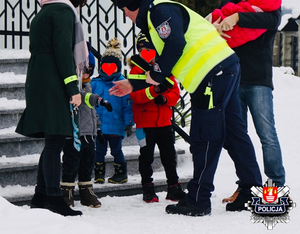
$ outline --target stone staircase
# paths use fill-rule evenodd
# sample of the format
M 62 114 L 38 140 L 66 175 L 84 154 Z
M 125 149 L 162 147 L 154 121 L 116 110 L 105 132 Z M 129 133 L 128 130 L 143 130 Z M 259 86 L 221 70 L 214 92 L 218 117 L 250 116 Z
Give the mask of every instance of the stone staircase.
M 32 188 L 31 192 L 23 194 L 19 192 L 15 195 L 2 195 L 0 189 L 0 196 L 4 197 L 9 201 L 18 205 L 28 204 L 32 196 L 36 180 L 37 170 L 37 164 L 39 156 L 43 148 L 44 140 L 40 139 L 30 138 L 22 136 L 14 132 L 15 127 L 22 113 L 25 106 L 25 100 L 24 85 L 27 66 L 28 58 L 8 58 L 2 59 L 0 55 L 0 99 L 7 99 L 7 103 L 4 107 L 0 105 L 0 186 L 4 188 L 9 185 L 12 191 L 16 186 L 28 187 Z M 139 147 L 134 133 L 131 137 L 126 137 L 123 141 L 123 147 L 125 158 L 127 162 L 129 179 L 128 183 L 121 185 L 115 185 L 106 183 L 103 185 L 94 185 L 94 191 L 100 197 L 109 195 L 112 196 L 124 196 L 142 193 L 138 168 Z M 165 175 L 159 158 L 159 152 L 156 149 L 153 168 L 156 173 Z M 166 183 L 164 176 L 159 176 L 164 179 L 155 179 L 156 191 L 166 191 Z M 113 156 L 106 156 L 107 169 L 106 171 L 107 178 L 113 174 Z M 185 151 L 181 149 L 176 148 L 178 157 L 184 157 Z M 181 178 L 180 180 L 184 188 L 189 178 Z M 6 78 L 18 81 L 3 82 L 2 76 L 9 76 Z M 75 191 L 75 199 L 78 198 L 78 191 Z M 14 104 L 10 105 L 11 101 Z

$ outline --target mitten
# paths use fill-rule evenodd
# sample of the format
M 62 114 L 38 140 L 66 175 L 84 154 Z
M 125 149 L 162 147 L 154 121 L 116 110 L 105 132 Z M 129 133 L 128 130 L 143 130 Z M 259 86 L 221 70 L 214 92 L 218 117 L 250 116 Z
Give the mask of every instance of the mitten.
M 159 95 L 154 99 L 155 103 L 155 104 L 160 105 L 164 105 L 168 102 L 167 101 L 166 97 L 162 95 Z
M 97 137 L 99 141 L 100 144 L 103 144 L 105 140 L 104 137 L 104 135 L 103 135 L 101 130 L 99 130 L 101 129 L 97 130 Z
M 105 107 L 106 108 L 108 112 L 112 112 L 112 105 L 106 100 L 102 98 L 100 100 L 99 98 L 99 103 L 100 105 Z
M 126 125 L 125 130 L 127 134 L 127 138 L 128 137 L 132 135 L 132 125 Z

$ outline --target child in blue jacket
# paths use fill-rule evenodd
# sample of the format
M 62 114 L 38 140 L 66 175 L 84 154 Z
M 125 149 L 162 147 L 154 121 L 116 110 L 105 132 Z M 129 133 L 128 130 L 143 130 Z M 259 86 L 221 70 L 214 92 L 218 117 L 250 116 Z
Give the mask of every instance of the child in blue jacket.
M 111 96 L 108 91 L 108 90 L 114 86 L 113 82 L 125 79 L 121 73 L 121 69 L 122 53 L 120 49 L 121 45 L 119 39 L 115 38 L 109 41 L 106 49 L 102 56 L 101 65 L 99 72 L 99 77 L 91 79 L 92 93 L 97 94 L 109 102 L 110 102 L 113 107 L 113 111 L 109 112 L 101 106 L 95 107 L 101 123 L 101 128 L 103 135 L 101 140 L 97 135 L 95 162 L 95 183 L 99 183 L 101 184 L 105 182 L 105 156 L 107 152 L 107 147 L 109 143 L 111 154 L 114 158 L 114 164 L 115 172 L 113 176 L 107 180 L 110 183 L 114 183 L 119 184 L 128 182 L 127 173 L 127 168 L 126 163 L 122 149 L 122 141 L 125 136 L 125 131 L 129 137 L 132 133 L 132 124 L 134 126 L 132 110 L 132 102 L 129 95 L 126 95 L 122 97 Z

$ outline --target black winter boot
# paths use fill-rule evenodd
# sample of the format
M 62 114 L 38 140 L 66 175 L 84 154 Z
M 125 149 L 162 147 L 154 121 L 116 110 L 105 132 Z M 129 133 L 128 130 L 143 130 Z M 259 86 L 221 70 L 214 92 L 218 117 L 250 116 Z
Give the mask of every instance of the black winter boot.
M 57 213 L 64 216 L 73 216 L 82 215 L 82 212 L 73 210 L 68 206 L 63 197 L 64 196 L 47 196 L 44 209 L 45 208 L 55 213 Z
M 114 163 L 115 170 L 115 174 L 110 178 L 108 180 L 109 183 L 120 184 L 126 183 L 128 181 L 127 172 L 127 163 L 125 162 L 121 164 Z
M 30 208 L 44 208 L 46 198 L 46 194 L 35 192 L 35 193 L 32 198 Z
M 95 178 L 94 183 L 98 183 L 101 184 L 105 183 L 105 163 L 101 162 L 100 164 L 100 162 L 96 162 L 95 165 L 94 170 Z
M 154 185 L 152 182 L 151 183 L 147 183 L 143 185 L 143 201 L 148 202 L 146 203 L 158 202 L 159 200 L 158 196 L 155 194 Z
M 66 203 L 70 206 L 74 207 L 74 193 L 75 183 L 61 182 L 60 185 L 61 185 L 61 189 L 63 194 L 63 197 Z
M 167 194 L 166 198 L 167 200 L 178 201 L 185 199 L 185 195 L 186 195 L 184 191 L 183 191 L 180 183 L 175 184 L 170 186 L 168 186 L 167 190 Z
M 101 207 L 101 203 L 96 195 L 93 191 L 92 182 L 90 181 L 88 182 L 78 182 L 80 198 L 81 198 L 81 203 L 82 205 L 94 208 L 98 208 Z
M 249 190 L 245 189 L 244 190 L 240 190 L 236 198 L 233 202 L 229 203 L 227 203 L 226 207 L 226 211 L 239 211 L 248 210 L 246 206 L 245 205 L 247 202 L 252 200 L 251 195 L 250 188 Z
M 203 216 L 210 215 L 211 213 L 211 207 L 202 208 L 193 206 L 187 203 L 185 199 L 178 201 L 178 204 L 174 205 L 168 205 L 165 209 L 165 211 L 169 214 L 176 214 L 190 216 Z

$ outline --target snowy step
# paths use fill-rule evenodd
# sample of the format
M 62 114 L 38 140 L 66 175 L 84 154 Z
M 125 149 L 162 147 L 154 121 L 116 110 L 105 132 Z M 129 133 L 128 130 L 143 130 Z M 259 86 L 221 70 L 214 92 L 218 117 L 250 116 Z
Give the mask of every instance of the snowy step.
M 10 100 L 11 99 L 25 100 L 25 84 L 23 83 L 0 83 L 0 98 L 6 98 Z M 2 76 L 4 75 L 2 74 L 1 74 Z M 23 75 L 22 76 L 23 78 Z M 25 78 L 25 75 L 24 76 Z M 9 80 L 9 77 L 8 78 Z
M 0 73 L 12 72 L 15 74 L 26 74 L 30 53 L 28 50 L 20 50 L 12 49 L 14 50 L 6 49 L 1 49 L 0 52 Z
M 14 126 L 16 126 L 22 114 L 24 109 L 23 108 L 19 109 L 3 109 L 1 106 L 0 108 L 0 118 L 1 120 L 0 125 L 0 129 L 8 128 Z M 1 102 L 1 97 L 0 100 Z
M 37 166 L 39 158 L 39 154 L 35 154 L 31 155 L 27 155 L 18 157 L 8 157 L 4 156 L 0 157 L 0 186 L 15 185 L 19 184 L 23 186 L 32 185 L 36 183 L 37 170 Z M 139 146 L 135 145 L 129 146 L 123 146 L 123 150 L 125 158 L 127 162 L 127 166 L 128 174 L 131 175 L 139 174 L 138 168 Z M 108 155 L 106 157 L 106 176 L 109 177 L 114 174 L 114 170 L 113 163 L 114 161 L 112 156 Z M 156 148 L 154 156 L 153 170 L 158 171 L 162 170 L 162 168 L 158 150 Z M 181 149 L 177 149 L 177 155 L 184 155 L 185 151 Z M 110 152 L 109 148 L 107 152 Z
M 37 154 L 41 153 L 42 150 L 44 145 L 44 139 L 42 138 L 35 138 L 25 137 L 19 134 L 15 133 L 15 126 L 12 127 L 3 129 L 0 128 L 0 156 L 4 155 L 7 157 L 16 157 L 29 154 Z M 123 146 L 138 145 L 138 142 L 135 135 L 135 129 L 133 129 L 133 133 L 131 136 L 123 138 L 122 144 Z
M 11 58 L 13 59 L 0 59 L 0 73 L 11 72 L 12 72 L 15 74 L 26 74 L 27 70 L 28 63 L 29 59 L 25 58 L 17 59 Z

